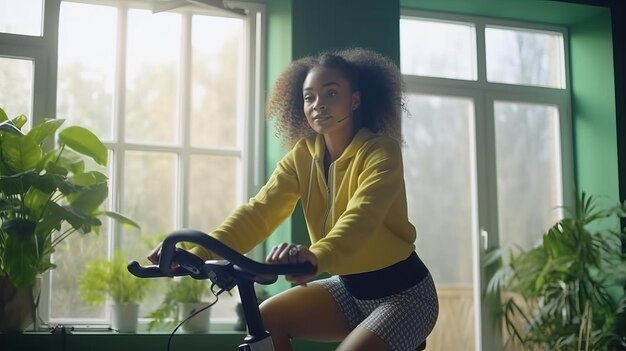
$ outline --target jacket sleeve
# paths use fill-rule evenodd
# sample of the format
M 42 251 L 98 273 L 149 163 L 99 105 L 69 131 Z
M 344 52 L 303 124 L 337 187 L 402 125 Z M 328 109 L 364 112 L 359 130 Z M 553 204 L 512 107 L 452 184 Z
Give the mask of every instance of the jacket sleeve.
M 270 178 L 257 194 L 246 203 L 240 206 L 217 228 L 209 234 L 239 252 L 246 253 L 264 240 L 293 212 L 296 203 L 300 197 L 297 178 L 294 163 L 294 154 L 293 149 L 280 161 Z M 204 248 L 196 246 L 189 251 L 205 259 L 216 259 L 217 257 Z
M 401 151 L 399 145 L 395 140 L 385 139 L 378 139 L 367 148 L 368 154 L 358 175 L 358 188 L 348 203 L 345 211 L 341 214 L 333 227 L 326 236 L 312 245 L 310 249 L 316 256 L 318 260 L 318 272 L 332 272 L 334 267 L 344 266 L 372 235 L 379 231 L 388 215 L 388 210 L 401 192 L 404 181 Z

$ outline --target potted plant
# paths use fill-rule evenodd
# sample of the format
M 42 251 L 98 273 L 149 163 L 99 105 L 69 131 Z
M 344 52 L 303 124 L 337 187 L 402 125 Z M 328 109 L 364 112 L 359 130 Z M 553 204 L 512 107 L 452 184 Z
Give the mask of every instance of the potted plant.
M 207 308 L 182 324 L 181 328 L 184 332 L 193 333 L 204 333 L 209 331 L 210 319 L 210 301 L 212 294 L 207 280 L 197 280 L 188 276 L 168 279 L 165 283 L 167 285 L 165 294 L 161 303 L 157 309 L 148 314 L 148 318 L 152 318 L 148 325 L 148 329 L 151 330 L 157 327 L 167 325 L 171 323 L 175 325 L 192 314 L 204 308 Z
M 48 119 L 35 126 L 27 134 L 21 130 L 28 120 L 22 115 L 10 120 L 4 110 L 0 110 L 0 331 L 20 331 L 38 318 L 31 317 L 36 309 L 37 297 L 31 296 L 25 299 L 19 295 L 32 294 L 32 288 L 41 274 L 56 266 L 50 261 L 57 245 L 75 233 L 85 234 L 98 231 L 102 223 L 99 217 L 109 216 L 123 223 L 138 227 L 133 221 L 115 212 L 104 211 L 99 208 L 108 196 L 108 179 L 103 173 L 85 169 L 86 161 L 92 160 L 103 167 L 107 164 L 108 150 L 97 137 L 87 129 L 77 126 L 70 126 L 56 133 L 65 121 L 61 119 Z M 51 146 L 55 136 L 59 136 L 56 148 Z M 26 321 L 14 317 L 26 315 Z
M 89 303 L 96 306 L 104 304 L 108 298 L 113 302 L 111 306 L 112 316 L 112 328 L 120 332 L 127 333 L 137 332 L 138 313 L 139 303 L 144 299 L 152 281 L 137 278 L 127 271 L 127 260 L 119 248 L 110 260 L 105 258 L 89 262 L 80 276 L 80 283 L 81 297 Z
M 597 208 L 596 199 L 583 193 L 576 199 L 576 208 L 547 231 L 538 245 L 526 251 L 511 254 L 508 263 L 497 268 L 487 287 L 487 294 L 502 302 L 500 306 L 496 306 L 499 320 L 503 322 L 510 342 L 521 346 L 525 349 L 566 350 L 612 350 L 618 345 L 626 346 L 626 330 L 618 327 L 618 320 L 623 317 L 626 300 L 624 285 L 626 277 L 626 259 L 620 243 L 626 238 L 625 228 L 621 228 L 613 222 L 626 217 L 626 203 L 607 208 Z M 484 265 L 490 266 L 502 260 L 501 250 L 497 249 L 489 254 Z

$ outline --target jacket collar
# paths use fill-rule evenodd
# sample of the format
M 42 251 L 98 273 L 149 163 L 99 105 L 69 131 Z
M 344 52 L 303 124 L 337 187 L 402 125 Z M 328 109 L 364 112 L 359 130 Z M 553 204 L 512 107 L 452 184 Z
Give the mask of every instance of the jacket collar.
M 352 158 L 361 147 L 369 140 L 376 136 L 375 134 L 366 128 L 361 128 L 357 133 L 339 158 L 334 162 L 340 162 Z M 319 160 L 323 160 L 325 152 L 325 144 L 323 135 L 317 133 L 316 135 L 308 139 L 306 144 L 313 159 Z

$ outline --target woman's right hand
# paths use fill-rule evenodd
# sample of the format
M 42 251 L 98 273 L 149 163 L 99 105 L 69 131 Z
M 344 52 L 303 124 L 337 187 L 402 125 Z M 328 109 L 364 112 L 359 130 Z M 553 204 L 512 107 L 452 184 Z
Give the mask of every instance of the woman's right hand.
M 158 265 L 160 259 L 162 243 L 160 243 L 148 254 L 147 258 L 152 264 L 157 265 Z
M 307 262 L 317 268 L 317 257 L 306 246 L 286 243 L 282 243 L 273 247 L 267 257 L 266 262 L 274 264 L 294 264 Z M 299 275 L 287 275 L 286 280 L 294 284 L 306 286 L 306 283 L 314 278 L 318 273 L 311 273 L 313 274 Z
M 162 243 L 160 243 L 148 254 L 147 258 L 152 264 L 157 265 L 158 265 L 160 260 L 161 254 Z M 179 265 L 177 262 L 173 261 L 172 262 L 170 266 L 170 269 L 174 269 L 178 267 Z

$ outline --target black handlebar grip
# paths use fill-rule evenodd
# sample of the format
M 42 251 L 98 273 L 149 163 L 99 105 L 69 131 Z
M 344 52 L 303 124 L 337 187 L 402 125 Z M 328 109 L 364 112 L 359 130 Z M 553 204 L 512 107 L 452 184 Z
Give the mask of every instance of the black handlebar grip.
M 142 266 L 136 261 L 130 261 L 127 265 L 128 271 L 135 276 L 141 278 L 153 278 L 162 277 L 183 276 L 190 275 L 190 272 L 186 269 L 182 267 L 178 267 L 172 270 L 170 270 L 169 274 L 165 274 L 158 266 Z

